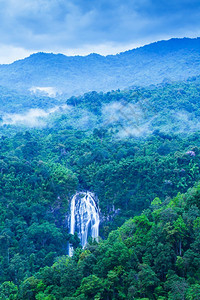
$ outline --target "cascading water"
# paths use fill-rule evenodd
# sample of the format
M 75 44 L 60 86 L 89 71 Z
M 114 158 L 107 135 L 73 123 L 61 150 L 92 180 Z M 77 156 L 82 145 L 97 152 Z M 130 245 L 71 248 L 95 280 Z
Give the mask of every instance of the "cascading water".
M 77 232 L 83 248 L 86 246 L 89 235 L 90 236 L 94 239 L 98 239 L 99 233 L 99 212 L 96 203 L 94 199 L 94 195 L 90 192 L 77 192 L 73 197 L 71 201 L 71 208 L 70 225 L 70 234 L 75 234 L 73 233 Z M 69 256 L 73 256 L 73 249 L 72 245 L 69 245 Z

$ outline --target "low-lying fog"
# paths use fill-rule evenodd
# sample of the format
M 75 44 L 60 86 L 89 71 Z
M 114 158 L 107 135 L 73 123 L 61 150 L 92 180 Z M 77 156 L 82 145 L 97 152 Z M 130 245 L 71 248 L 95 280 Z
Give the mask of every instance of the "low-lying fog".
M 150 134 L 157 129 L 164 132 L 177 134 L 193 132 L 200 130 L 200 118 L 195 116 L 195 112 L 190 113 L 184 110 L 176 111 L 168 109 L 158 112 L 154 111 L 154 108 L 149 106 L 147 111 L 146 107 L 140 103 L 135 104 L 133 103 L 128 103 L 122 100 L 123 101 L 109 103 L 102 106 L 101 115 L 96 115 L 84 109 L 67 105 L 57 106 L 53 108 L 45 110 L 43 109 L 31 109 L 23 113 L 7 113 L 2 116 L 1 119 L 0 125 L 9 125 L 33 127 L 45 127 L 46 125 L 53 126 L 54 123 L 51 123 L 52 117 L 63 126 L 71 126 L 76 129 L 88 130 L 92 130 L 96 127 L 112 128 L 116 129 L 116 137 L 120 138 L 135 137 L 144 137 Z

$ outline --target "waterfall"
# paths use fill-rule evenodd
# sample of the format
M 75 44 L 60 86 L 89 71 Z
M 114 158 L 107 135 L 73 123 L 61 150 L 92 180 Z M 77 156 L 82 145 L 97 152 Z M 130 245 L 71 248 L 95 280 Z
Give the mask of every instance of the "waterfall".
M 77 192 L 73 197 L 71 201 L 71 205 L 70 210 L 71 210 L 70 221 L 70 234 L 74 235 L 73 234 L 77 232 L 83 248 L 86 246 L 89 235 L 90 236 L 94 239 L 98 239 L 99 233 L 99 212 L 96 203 L 94 199 L 94 195 L 90 192 Z M 73 256 L 73 249 L 72 245 L 69 245 L 69 256 Z

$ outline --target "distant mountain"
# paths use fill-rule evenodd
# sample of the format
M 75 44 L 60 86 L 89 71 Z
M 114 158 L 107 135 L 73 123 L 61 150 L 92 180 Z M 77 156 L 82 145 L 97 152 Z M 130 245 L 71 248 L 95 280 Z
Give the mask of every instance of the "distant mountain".
M 61 54 L 39 53 L 34 54 L 27 58 L 15 62 L 9 65 L 0 65 L 0 85 L 7 88 L 25 93 L 44 94 L 55 97 L 64 94 L 67 96 L 78 95 L 90 91 L 105 91 L 126 88 L 132 86 L 145 86 L 159 83 L 166 81 L 182 80 L 200 74 L 200 38 L 193 39 L 186 38 L 182 39 L 174 39 L 153 43 L 146 46 L 115 55 L 110 55 L 105 57 L 97 54 L 91 54 L 87 56 L 83 56 L 68 57 Z

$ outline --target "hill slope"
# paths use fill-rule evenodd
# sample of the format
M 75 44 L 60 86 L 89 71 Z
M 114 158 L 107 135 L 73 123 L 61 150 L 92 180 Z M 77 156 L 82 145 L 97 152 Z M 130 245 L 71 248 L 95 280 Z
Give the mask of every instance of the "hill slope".
M 120 89 L 135 85 L 143 86 L 147 85 L 160 83 L 164 80 L 180 80 L 200 74 L 200 38 L 194 39 L 172 39 L 168 41 L 161 41 L 139 48 L 115 55 L 110 55 L 105 57 L 94 53 L 84 57 L 79 56 L 69 57 L 59 54 L 36 53 L 27 58 L 15 62 L 9 65 L 0 65 L 0 85 L 5 87 L 23 91 L 38 88 L 39 92 L 43 88 L 49 88 L 50 94 L 65 93 L 67 96 L 76 95 L 93 90 L 100 91 L 106 91 L 120 88 Z

